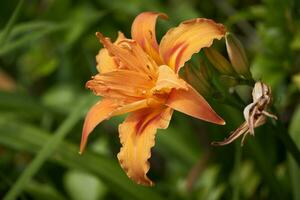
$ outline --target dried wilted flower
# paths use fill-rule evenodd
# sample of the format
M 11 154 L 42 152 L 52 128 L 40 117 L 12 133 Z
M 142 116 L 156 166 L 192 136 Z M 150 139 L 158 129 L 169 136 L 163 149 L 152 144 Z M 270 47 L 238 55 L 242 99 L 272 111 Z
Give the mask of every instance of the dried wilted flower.
M 245 108 L 243 113 L 244 115 L 245 121 L 239 128 L 232 132 L 230 136 L 223 141 L 221 142 L 212 142 L 213 145 L 224 145 L 228 144 L 232 142 L 242 135 L 243 135 L 242 142 L 241 140 L 241 145 L 243 145 L 245 137 L 250 133 L 250 135 L 254 136 L 254 128 L 258 127 L 262 125 L 266 122 L 266 118 L 269 117 L 275 119 L 277 119 L 277 117 L 265 110 L 268 108 L 268 107 L 271 101 L 272 96 L 271 92 L 271 88 L 265 84 L 259 81 L 260 82 L 256 82 L 252 92 L 253 102 L 247 106 Z

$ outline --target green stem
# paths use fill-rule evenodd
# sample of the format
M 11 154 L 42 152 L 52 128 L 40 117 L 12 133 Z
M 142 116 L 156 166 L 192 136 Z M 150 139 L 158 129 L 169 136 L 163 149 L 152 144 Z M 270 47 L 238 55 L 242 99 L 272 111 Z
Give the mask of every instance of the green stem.
M 300 168 L 300 153 L 299 149 L 293 140 L 287 132 L 285 128 L 284 128 L 282 123 L 278 120 L 276 124 L 277 125 L 272 124 L 272 128 L 273 128 L 276 135 L 282 142 L 285 146 L 286 148 L 292 156 L 297 163 Z
M 253 157 L 257 166 L 260 170 L 262 175 L 269 186 L 272 194 L 277 199 L 286 199 L 286 193 L 281 185 L 279 181 L 274 173 L 274 169 L 271 163 L 265 155 L 263 150 L 260 144 L 257 142 L 250 140 L 248 140 L 247 145 L 253 155 Z
M 17 198 L 18 196 L 22 191 L 26 185 L 40 168 L 46 160 L 47 160 L 60 144 L 72 128 L 78 121 L 82 116 L 82 112 L 86 106 L 86 104 L 90 101 L 89 97 L 88 99 L 82 99 L 79 103 L 79 104 L 73 107 L 75 108 L 73 111 L 57 130 L 52 137 L 43 147 L 34 159 L 25 170 L 17 180 L 15 184 L 11 188 L 3 199 L 6 200 L 13 200 Z
M 255 81 L 251 78 L 247 79 L 239 78 L 237 79 L 239 83 L 239 85 L 247 85 L 252 87 L 255 83 Z
M 240 198 L 240 170 L 241 166 L 242 152 L 242 148 L 241 148 L 239 143 L 237 141 L 235 144 L 235 155 L 234 172 L 233 190 L 233 200 L 239 200 Z

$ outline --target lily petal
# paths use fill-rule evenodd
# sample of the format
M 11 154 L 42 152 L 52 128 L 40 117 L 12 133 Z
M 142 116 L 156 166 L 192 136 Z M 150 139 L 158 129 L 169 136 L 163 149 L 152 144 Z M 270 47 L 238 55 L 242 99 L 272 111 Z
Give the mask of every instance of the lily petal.
M 145 99 L 131 103 L 123 105 L 115 110 L 112 115 L 116 116 L 117 115 L 121 115 L 127 113 L 132 112 L 145 108 L 150 107 L 154 107 L 158 105 L 159 105 L 160 102 L 152 98 L 149 98 Z
M 115 60 L 112 56 L 110 56 L 106 48 L 102 48 L 96 56 L 97 68 L 97 70 L 101 73 L 105 73 L 113 71 L 117 69 L 118 67 L 118 66 Z M 122 40 L 126 39 L 123 33 L 119 32 L 118 35 L 118 37 L 114 43 L 115 44 L 116 44 Z
M 184 90 L 180 89 L 179 90 L 173 89 L 170 94 L 165 104 L 170 107 L 176 110 L 181 112 L 199 119 L 218 124 L 223 125 L 225 124 L 225 121 L 219 116 L 216 113 L 210 106 L 207 102 L 197 91 L 192 88 L 192 86 L 188 85 L 188 90 Z
M 86 116 L 83 128 L 82 134 L 82 138 L 80 148 L 80 154 L 84 149 L 86 145 L 89 134 L 91 133 L 96 126 L 104 120 L 108 119 L 111 117 L 124 114 L 131 112 L 133 112 L 150 106 L 155 105 L 156 101 L 150 98 L 123 105 L 115 100 L 109 99 L 106 98 L 98 102 L 91 108 Z
M 168 17 L 167 15 L 163 13 L 147 12 L 143 12 L 136 17 L 132 25 L 131 30 L 131 34 L 133 39 L 138 42 L 138 43 L 144 50 L 146 52 L 159 64 L 162 64 L 162 62 L 159 55 L 159 51 L 158 44 L 156 39 L 156 35 L 155 28 L 157 18 L 160 17 L 163 19 L 167 19 Z
M 214 39 L 221 39 L 225 34 L 225 29 L 222 24 L 218 24 L 211 20 L 203 18 L 198 18 L 186 21 L 182 23 L 177 27 L 169 30 L 166 34 L 162 39 L 159 47 L 161 56 L 164 62 L 169 66 L 173 68 L 175 72 L 178 72 L 185 62 L 189 60 L 193 54 L 199 52 L 202 48 L 211 46 Z
M 252 102 L 254 103 L 251 103 L 244 108 L 243 114 L 246 122 L 249 128 L 251 134 L 254 134 L 254 116 L 256 112 L 257 109 L 256 104 L 257 106 L 257 102 Z
M 158 74 L 158 78 L 156 84 L 156 86 L 151 90 L 153 94 L 158 94 L 169 93 L 173 88 L 176 89 L 183 89 L 188 90 L 186 82 L 182 79 L 180 79 L 176 73 L 169 67 L 165 65 L 163 65 L 159 67 Z
M 119 125 L 119 129 L 120 139 L 122 146 L 120 152 L 118 156 L 119 161 L 122 167 L 129 177 L 134 181 L 140 184 L 145 185 L 151 186 L 154 184 L 146 175 L 150 168 L 148 160 L 151 156 L 151 149 L 155 143 L 155 135 L 158 129 L 164 129 L 168 127 L 172 114 L 172 108 L 159 108 L 155 109 L 147 108 L 135 112 L 129 115 L 123 123 Z
M 154 79 L 157 69 L 157 65 L 153 59 L 146 54 L 142 48 L 138 45 L 136 41 L 128 39 L 122 40 L 116 44 L 111 43 L 110 39 L 106 37 L 104 37 L 101 33 L 97 32 L 96 35 L 99 39 L 100 41 L 108 51 L 110 55 L 114 56 L 114 58 L 118 65 L 119 69 L 125 69 L 138 72 L 141 72 L 150 76 Z
M 128 100 L 129 102 L 139 100 L 148 96 L 149 88 L 153 87 L 155 83 L 148 75 L 134 71 L 126 70 L 118 70 L 102 74 L 98 74 L 91 80 L 86 83 L 86 87 L 92 90 L 97 95 L 110 98 L 121 99 Z
M 111 117 L 111 115 L 115 109 L 119 107 L 119 106 L 116 102 L 116 101 L 109 99 L 104 99 L 98 102 L 91 108 L 86 116 L 85 121 L 83 126 L 82 137 L 80 147 L 80 153 L 82 153 L 86 145 L 87 141 L 89 135 L 98 124 L 107 119 Z

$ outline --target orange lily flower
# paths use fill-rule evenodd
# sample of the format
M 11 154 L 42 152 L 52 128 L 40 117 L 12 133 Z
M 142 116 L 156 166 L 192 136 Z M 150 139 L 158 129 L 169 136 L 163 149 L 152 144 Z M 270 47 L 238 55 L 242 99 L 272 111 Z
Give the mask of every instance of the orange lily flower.
M 214 39 L 221 39 L 225 33 L 224 26 L 208 19 L 200 18 L 189 20 L 182 23 L 177 27 L 169 30 L 162 39 L 159 45 L 156 40 L 155 31 L 156 18 L 160 17 L 166 19 L 166 15 L 161 13 L 145 12 L 137 16 L 134 21 L 131 29 L 132 39 L 127 39 L 121 32 L 114 43 L 97 31 L 96 35 L 104 46 L 96 57 L 99 74 L 86 83 L 86 87 L 92 90 L 96 95 L 104 97 L 91 108 L 86 117 L 83 128 L 80 152 L 84 150 L 89 135 L 100 122 L 113 116 L 130 113 L 123 123 L 119 125 L 119 135 L 122 146 L 120 152 L 117 156 L 121 166 L 130 178 L 139 184 L 148 185 L 154 184 L 146 175 L 149 169 L 148 159 L 151 155 L 151 149 L 154 145 L 157 129 L 167 129 L 174 109 L 196 118 L 222 125 L 226 123 L 218 116 L 202 96 L 186 82 L 178 76 L 178 72 L 191 57 L 195 53 L 199 52 L 202 48 L 211 46 Z

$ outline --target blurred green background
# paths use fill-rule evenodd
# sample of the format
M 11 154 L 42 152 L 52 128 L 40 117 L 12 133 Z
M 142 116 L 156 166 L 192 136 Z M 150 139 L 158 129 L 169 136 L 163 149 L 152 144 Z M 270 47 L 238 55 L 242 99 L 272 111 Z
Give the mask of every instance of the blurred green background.
M 206 200 L 229 199 L 300 199 L 300 170 L 274 132 L 291 135 L 299 147 L 300 144 L 300 0 L 294 0 L 200 0 L 165 0 L 91 0 L 87 1 L 71 0 L 1 0 L 0 6 L 0 199 L 64 199 L 79 200 L 116 199 L 141 199 L 145 200 L 174 199 L 191 199 Z M 96 73 L 95 56 L 101 47 L 95 36 L 95 32 L 99 31 L 114 39 L 120 29 L 129 38 L 131 25 L 135 16 L 144 11 L 152 11 L 165 12 L 169 17 L 169 21 L 159 21 L 157 27 L 158 39 L 172 26 L 177 26 L 181 21 L 197 17 L 211 18 L 223 24 L 240 39 L 245 46 L 250 63 L 252 73 L 256 80 L 262 80 L 271 85 L 274 95 L 274 105 L 284 126 L 282 130 L 273 129 L 270 122 L 256 130 L 256 136 L 249 138 L 242 149 L 239 140 L 225 147 L 210 147 L 210 141 L 223 139 L 243 121 L 242 110 L 211 101 L 213 106 L 227 122 L 226 126 L 220 127 L 186 116 L 176 112 L 168 129 L 159 131 L 152 153 L 149 176 L 157 183 L 153 188 L 139 186 L 129 180 L 118 164 L 116 155 L 120 147 L 116 125 L 125 117 L 117 117 L 103 123 L 95 129 L 90 138 L 87 150 L 81 157 L 78 153 L 83 120 L 88 108 L 99 98 L 94 96 L 84 87 L 87 80 Z M 236 89 L 249 102 L 251 88 L 244 86 Z

